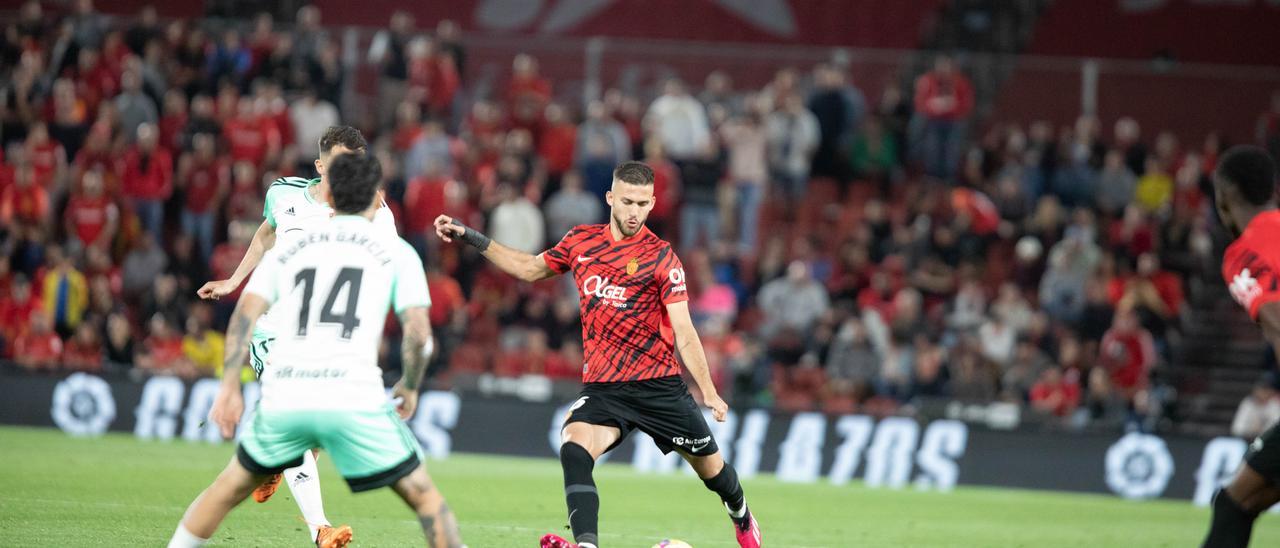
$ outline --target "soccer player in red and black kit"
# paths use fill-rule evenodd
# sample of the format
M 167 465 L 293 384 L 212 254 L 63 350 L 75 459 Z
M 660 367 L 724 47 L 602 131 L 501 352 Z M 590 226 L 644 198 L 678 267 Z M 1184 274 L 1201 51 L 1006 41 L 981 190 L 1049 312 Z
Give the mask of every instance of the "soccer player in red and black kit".
M 677 347 L 716 421 L 724 421 L 727 408 L 710 379 L 704 351 L 690 317 L 684 269 L 670 245 L 643 226 L 655 203 L 653 170 L 641 162 L 624 162 L 614 170 L 611 190 L 605 196 L 611 210 L 609 224 L 576 226 L 553 248 L 535 256 L 505 246 L 443 214 L 434 221 L 437 235 L 448 243 L 456 238 L 478 249 L 499 268 L 525 281 L 538 281 L 571 271 L 580 294 L 584 347 L 583 389 L 564 424 L 560 452 L 570 524 L 577 545 L 551 534 L 542 538 L 542 548 L 598 548 L 599 498 L 592 474 L 596 458 L 620 444 L 635 428 L 649 434 L 663 453 L 678 452 L 711 490 L 718 494 L 729 511 L 740 547 L 760 547 L 760 528 L 749 511 L 735 469 L 723 460 L 708 425 L 684 383 L 674 353 Z
M 1275 162 L 1264 149 L 1251 146 L 1237 146 L 1227 151 L 1220 160 L 1213 176 L 1216 205 L 1220 221 L 1235 240 L 1226 250 L 1223 263 L 1223 275 L 1232 296 L 1261 327 L 1264 336 L 1274 349 L 1280 350 L 1280 269 L 1280 212 L 1277 208 Z M 1280 500 L 1280 424 L 1270 428 L 1252 442 L 1235 477 L 1214 495 L 1211 528 L 1203 544 L 1206 548 L 1244 547 L 1248 545 L 1255 519 L 1264 511 Z

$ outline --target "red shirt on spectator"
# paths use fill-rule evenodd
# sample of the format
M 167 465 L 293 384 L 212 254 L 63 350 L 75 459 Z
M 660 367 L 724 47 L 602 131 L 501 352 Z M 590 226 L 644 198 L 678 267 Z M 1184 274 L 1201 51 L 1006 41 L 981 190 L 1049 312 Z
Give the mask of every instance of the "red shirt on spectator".
M 230 146 L 230 152 L 233 160 L 248 160 L 256 166 L 261 165 L 269 149 L 273 149 L 279 146 L 281 137 L 273 122 L 263 117 L 246 118 L 236 117 L 226 121 L 224 125 L 224 134 Z
M 1124 249 L 1130 255 L 1135 257 L 1153 250 L 1155 243 L 1155 233 L 1150 223 L 1144 222 L 1136 225 L 1128 224 L 1122 219 L 1111 222 L 1109 239 L 1113 247 L 1118 247 Z
M 968 117 L 974 107 L 974 96 L 971 83 L 963 74 L 953 71 L 948 75 L 935 70 L 922 75 L 916 80 L 914 102 L 916 111 L 932 119 L 955 121 Z
M 432 326 L 438 328 L 447 324 L 455 313 L 466 306 L 466 300 L 462 292 L 460 285 L 455 279 L 439 271 L 428 273 L 427 278 L 430 297 L 432 305 L 429 310 L 429 318 Z
M 968 188 L 957 188 L 952 191 L 952 202 L 953 210 L 958 214 L 965 214 L 970 220 L 969 232 L 982 236 L 994 234 L 1001 220 L 999 212 L 994 204 L 984 193 Z
M 1033 386 L 1030 393 L 1030 400 L 1033 405 L 1040 403 L 1042 407 L 1052 405 L 1051 411 L 1055 415 L 1061 417 L 1068 415 L 1078 406 L 1080 399 L 1080 388 L 1076 379 L 1078 375 L 1074 370 L 1057 376 L 1057 383 L 1042 379 Z
M 56 368 L 62 356 L 63 344 L 60 338 L 52 331 L 43 334 L 27 333 L 20 335 L 14 342 L 13 356 L 18 363 L 30 369 L 45 370 L 52 370 Z
M 423 89 L 426 93 L 425 102 L 432 114 L 443 114 L 448 112 L 460 83 L 458 72 L 453 60 L 447 55 L 436 54 L 419 59 L 411 59 L 408 64 L 409 86 Z
M 195 213 L 203 213 L 218 209 L 224 196 L 229 189 L 230 168 L 222 159 L 215 159 L 206 164 L 200 164 L 193 160 L 191 168 L 184 178 L 185 210 Z
M 84 344 L 74 337 L 66 343 L 62 356 L 62 363 L 69 369 L 80 371 L 93 372 L 101 371 L 103 355 L 102 346 L 95 341 L 89 344 Z
M 91 245 L 99 240 L 112 218 L 117 218 L 118 212 L 116 204 L 105 195 L 101 195 L 96 198 L 92 198 L 79 194 L 73 194 L 69 200 L 64 214 L 78 240 L 86 245 Z
M 65 151 L 60 143 L 51 139 L 40 143 L 33 143 L 26 147 L 29 161 L 31 165 L 38 185 L 47 189 L 53 185 L 53 180 L 58 168 L 60 158 L 65 158 Z
M 80 74 L 77 83 L 77 94 L 85 99 L 89 109 L 93 113 L 90 117 L 96 116 L 97 109 L 100 102 L 116 95 L 119 89 L 119 80 L 117 76 L 105 62 L 98 62 L 94 67 Z
M 182 148 L 180 141 L 182 134 L 188 123 L 188 116 L 184 113 L 179 114 L 166 114 L 159 119 L 157 126 L 160 146 L 169 151 L 171 155 L 179 153 Z
M 153 200 L 164 200 L 172 194 L 172 177 L 173 171 L 172 158 L 167 150 L 158 147 L 146 156 L 139 148 L 134 147 L 125 156 L 121 164 L 120 173 L 123 193 L 126 197 Z
M 1145 387 L 1147 383 L 1146 372 L 1156 363 L 1156 352 L 1151 334 L 1137 325 L 1125 327 L 1112 327 L 1104 336 L 1099 347 L 1099 364 L 1110 371 L 1114 383 L 1131 394 L 1134 391 Z
M 49 213 L 49 200 L 47 190 L 31 182 L 26 184 L 10 184 L 0 192 L 0 224 L 6 224 L 14 222 L 32 225 L 36 225 L 44 221 Z M 26 177 L 34 177 L 29 172 Z
M 425 233 L 431 225 L 435 215 L 444 210 L 447 202 L 447 196 L 451 186 L 458 184 L 447 177 L 440 176 L 432 178 L 417 177 L 410 180 L 407 186 L 404 198 L 404 213 L 403 220 L 406 234 L 413 233 Z
M 576 143 L 576 126 L 564 123 L 555 125 L 549 125 L 542 130 L 538 147 L 538 153 L 545 160 L 548 171 L 553 174 L 561 174 L 572 168 L 574 160 L 574 154 Z M 655 193 L 659 190 L 655 187 Z
M 149 368 L 158 371 L 167 371 L 179 365 L 185 357 L 182 347 L 182 337 L 178 336 L 163 337 L 149 336 L 144 342 L 145 351 L 150 363 Z
M 27 327 L 34 312 L 42 308 L 42 300 L 31 291 L 25 300 L 16 298 L 11 292 L 5 292 L 0 298 L 0 335 L 7 340 L 12 341 L 18 337 Z M 7 351 L 14 351 L 11 344 Z
M 663 159 L 655 160 L 645 159 L 646 164 L 652 168 L 654 173 L 654 188 L 655 202 L 649 216 L 656 220 L 665 220 L 669 218 L 678 204 L 679 198 L 679 184 L 678 173 L 674 165 L 670 161 Z

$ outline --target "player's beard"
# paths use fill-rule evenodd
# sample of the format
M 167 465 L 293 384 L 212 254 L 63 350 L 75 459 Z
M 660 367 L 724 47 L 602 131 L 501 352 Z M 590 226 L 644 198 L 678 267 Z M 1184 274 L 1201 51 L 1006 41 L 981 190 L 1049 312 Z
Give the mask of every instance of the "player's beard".
M 644 219 L 639 219 L 634 229 L 629 229 L 624 220 L 614 215 L 612 215 L 613 222 L 621 234 L 625 237 L 630 237 L 636 234 L 644 224 Z

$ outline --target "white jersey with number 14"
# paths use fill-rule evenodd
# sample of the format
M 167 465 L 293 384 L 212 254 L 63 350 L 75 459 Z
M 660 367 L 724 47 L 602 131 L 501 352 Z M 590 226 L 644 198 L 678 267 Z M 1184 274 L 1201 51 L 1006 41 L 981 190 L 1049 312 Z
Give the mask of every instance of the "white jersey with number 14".
M 376 410 L 385 408 L 386 398 L 377 356 L 388 308 L 393 306 L 397 313 L 411 307 L 431 305 L 424 270 L 411 246 L 395 235 L 389 235 L 364 217 L 343 215 L 313 227 L 297 237 L 278 242 L 263 258 L 244 291 L 264 298 L 270 304 L 276 332 L 271 351 L 271 364 L 262 375 L 262 409 L 288 410 L 309 409 Z

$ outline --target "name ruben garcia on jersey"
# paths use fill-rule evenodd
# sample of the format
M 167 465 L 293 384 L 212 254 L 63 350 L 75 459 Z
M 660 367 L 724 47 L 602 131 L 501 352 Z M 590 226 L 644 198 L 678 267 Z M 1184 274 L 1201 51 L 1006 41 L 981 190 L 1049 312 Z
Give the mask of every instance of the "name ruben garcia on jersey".
M 365 248 L 373 258 L 377 259 L 385 266 L 391 263 L 393 259 L 388 251 L 377 241 L 366 234 L 355 234 L 341 231 L 331 234 L 325 231 L 312 232 L 291 241 L 291 245 L 280 253 L 277 258 L 280 264 L 284 264 L 297 253 L 309 245 L 328 242 L 347 243 Z

